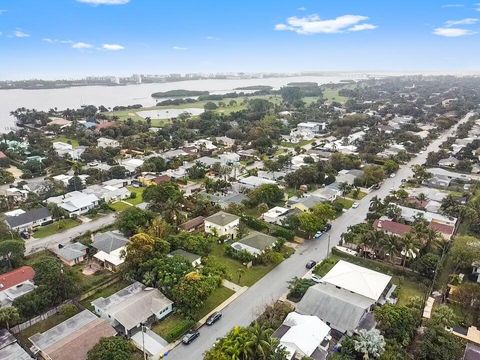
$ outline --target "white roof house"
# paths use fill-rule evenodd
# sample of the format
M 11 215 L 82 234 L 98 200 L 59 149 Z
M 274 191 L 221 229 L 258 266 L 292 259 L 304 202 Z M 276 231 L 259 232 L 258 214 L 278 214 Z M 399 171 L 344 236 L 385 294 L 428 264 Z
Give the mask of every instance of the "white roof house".
M 141 159 L 131 158 L 121 162 L 120 165 L 126 168 L 129 172 L 133 173 L 139 167 L 143 165 L 144 161 L 144 160 Z
M 291 210 L 291 209 L 278 206 L 277 206 L 270 209 L 262 215 L 263 219 L 267 222 L 277 224 L 281 224 L 282 221 L 287 215 Z
M 239 184 L 247 188 L 253 189 L 265 184 L 276 184 L 276 181 L 271 180 L 258 177 L 259 176 L 250 176 L 245 178 L 238 180 Z
M 93 194 L 86 194 L 79 191 L 74 191 L 63 195 L 46 199 L 47 203 L 55 203 L 60 207 L 64 209 L 71 214 L 81 215 L 87 212 L 92 209 L 97 205 L 99 201 L 98 197 Z
M 73 175 L 60 174 L 60 175 L 53 176 L 52 178 L 56 181 L 62 182 L 66 187 L 71 179 L 75 176 Z M 82 174 L 80 175 L 78 175 L 78 176 L 83 184 L 85 184 L 86 180 L 89 176 L 90 175 Z
M 342 260 L 340 260 L 322 279 L 322 281 L 366 297 L 375 301 L 379 300 L 392 278 L 391 276 L 356 265 Z
M 105 137 L 101 137 L 97 139 L 97 146 L 100 147 L 104 148 L 107 147 L 119 147 L 120 145 L 120 144 L 117 140 L 111 139 Z
M 294 358 L 292 356 L 309 357 L 319 348 L 323 348 L 321 345 L 329 335 L 331 328 L 316 316 L 304 315 L 294 312 L 290 312 L 284 321 L 282 326 L 284 329 L 288 328 L 284 334 L 280 338 L 280 346 L 283 346 L 289 354 L 288 359 Z M 328 348 L 328 341 L 326 345 Z
M 406 222 L 413 223 L 418 217 L 422 217 L 428 222 L 432 222 L 432 221 L 446 225 L 455 226 L 457 219 L 453 217 L 449 217 L 439 214 L 430 212 L 407 207 L 398 205 L 396 205 L 401 211 L 401 216 Z

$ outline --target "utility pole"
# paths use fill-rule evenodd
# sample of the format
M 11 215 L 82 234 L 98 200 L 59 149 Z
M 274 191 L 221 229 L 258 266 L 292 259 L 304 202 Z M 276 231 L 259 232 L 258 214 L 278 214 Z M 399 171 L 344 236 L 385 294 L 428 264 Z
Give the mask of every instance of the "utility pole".
M 330 235 L 328 232 L 327 236 L 328 234 L 327 242 L 327 246 L 326 257 L 330 256 L 329 255 L 330 249 Z

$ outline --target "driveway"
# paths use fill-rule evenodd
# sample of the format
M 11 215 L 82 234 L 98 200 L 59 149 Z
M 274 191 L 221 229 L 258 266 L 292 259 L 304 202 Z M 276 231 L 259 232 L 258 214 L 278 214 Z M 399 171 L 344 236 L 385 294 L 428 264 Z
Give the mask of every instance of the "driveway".
M 429 145 L 426 151 L 401 167 L 394 178 L 387 178 L 380 189 L 372 192 L 362 199 L 358 208 L 349 210 L 340 217 L 332 222 L 332 228 L 329 233 L 316 240 L 307 241 L 299 247 L 296 253 L 275 268 L 224 309 L 222 319 L 211 327 L 203 326 L 200 330 L 200 337 L 190 345 L 186 346 L 181 344 L 172 350 L 165 358 L 171 360 L 202 360 L 204 352 L 211 348 L 217 339 L 223 337 L 235 326 L 247 326 L 262 313 L 266 305 L 273 303 L 289 290 L 287 282 L 295 276 L 301 277 L 307 272 L 305 265 L 308 260 L 320 261 L 328 256 L 328 234 L 330 237 L 330 246 L 333 247 L 339 243 L 342 233 L 347 231 L 348 226 L 363 222 L 368 211 L 370 200 L 375 196 L 382 198 L 389 194 L 391 188 L 398 189 L 402 183 L 401 179 L 406 179 L 413 174 L 410 166 L 424 163 L 429 152 L 438 150 L 440 145 L 446 140 L 448 136 L 455 133 L 457 125 Z M 458 123 L 466 122 L 471 114 L 469 114 Z

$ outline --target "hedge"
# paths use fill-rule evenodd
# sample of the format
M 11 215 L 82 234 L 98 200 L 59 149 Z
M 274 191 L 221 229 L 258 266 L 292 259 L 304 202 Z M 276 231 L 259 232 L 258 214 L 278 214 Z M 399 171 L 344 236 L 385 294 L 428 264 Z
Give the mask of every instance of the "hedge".
M 170 343 L 174 342 L 176 340 L 181 336 L 187 332 L 190 328 L 192 328 L 195 323 L 193 320 L 187 319 L 183 319 L 176 324 L 166 333 L 164 337 L 167 342 Z

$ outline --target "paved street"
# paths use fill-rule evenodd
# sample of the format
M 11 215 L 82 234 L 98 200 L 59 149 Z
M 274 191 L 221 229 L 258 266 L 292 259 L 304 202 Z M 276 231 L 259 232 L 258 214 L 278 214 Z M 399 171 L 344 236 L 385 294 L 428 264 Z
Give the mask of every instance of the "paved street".
M 302 277 L 306 272 L 305 265 L 308 260 L 322 261 L 326 256 L 328 243 L 327 236 L 323 235 L 321 239 L 308 241 L 299 248 L 296 253 L 282 263 L 251 287 L 237 299 L 223 310 L 223 318 L 213 326 L 209 327 L 205 326 L 200 329 L 200 338 L 188 346 L 180 344 L 169 353 L 166 358 L 170 360 L 201 360 L 203 353 L 215 343 L 216 339 L 224 336 L 235 325 L 244 326 L 248 325 L 262 312 L 266 305 L 271 304 L 287 292 L 287 281 L 295 276 Z M 338 244 L 342 233 L 346 232 L 348 226 L 362 222 L 368 211 L 370 201 L 375 195 L 383 199 L 392 189 L 399 189 L 402 180 L 412 176 L 411 166 L 424 163 L 429 152 L 438 150 L 441 143 L 445 141 L 447 137 L 455 132 L 457 124 L 445 134 L 430 144 L 427 150 L 399 169 L 395 177 L 386 179 L 379 190 L 374 191 L 361 200 L 358 208 L 349 210 L 342 216 L 332 222 L 332 228 L 330 232 L 330 246 L 332 247 Z M 471 114 L 462 119 L 459 124 L 465 122 Z

